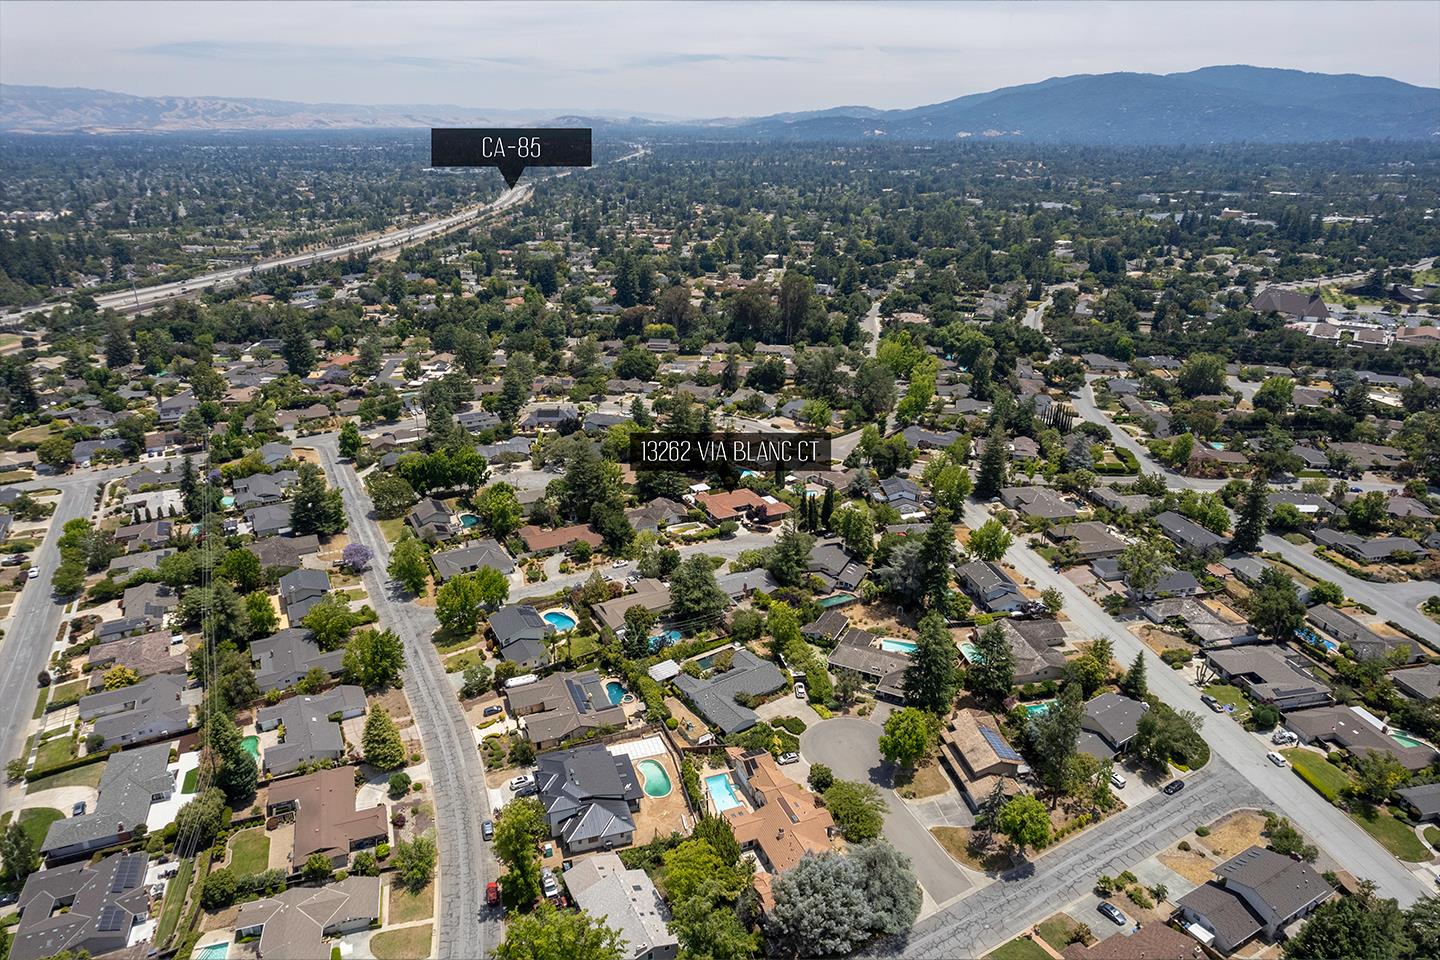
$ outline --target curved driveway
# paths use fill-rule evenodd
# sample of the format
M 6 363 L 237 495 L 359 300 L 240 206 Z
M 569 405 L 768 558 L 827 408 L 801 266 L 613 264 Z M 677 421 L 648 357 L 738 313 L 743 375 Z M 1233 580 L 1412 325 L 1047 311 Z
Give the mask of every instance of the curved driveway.
M 934 905 L 940 906 L 970 890 L 973 885 L 964 872 L 935 840 L 891 787 L 894 767 L 881 757 L 878 746 L 880 727 L 866 718 L 836 717 L 811 726 L 801 737 L 800 750 L 806 761 L 828 765 L 838 779 L 870 783 L 879 788 L 889 807 L 883 834 L 895 847 L 910 857 L 919 882 Z

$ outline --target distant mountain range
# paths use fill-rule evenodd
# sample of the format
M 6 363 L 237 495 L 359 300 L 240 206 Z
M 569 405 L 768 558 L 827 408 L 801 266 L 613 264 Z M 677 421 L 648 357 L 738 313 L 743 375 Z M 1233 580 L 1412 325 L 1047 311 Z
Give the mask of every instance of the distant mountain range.
M 34 133 L 86 132 L 91 133 L 384 128 L 541 124 L 594 126 L 615 133 L 661 131 L 712 137 L 804 141 L 995 139 L 1021 142 L 1127 145 L 1236 142 L 1307 142 L 1361 138 L 1440 142 L 1440 91 L 1381 77 L 1324 74 L 1247 66 L 1217 66 L 1176 74 L 1114 73 L 1060 77 L 900 111 L 851 106 L 762 117 L 677 121 L 635 116 L 581 116 L 572 112 L 499 110 L 442 105 L 365 106 L 214 97 L 139 97 L 88 89 L 0 85 L 0 131 Z

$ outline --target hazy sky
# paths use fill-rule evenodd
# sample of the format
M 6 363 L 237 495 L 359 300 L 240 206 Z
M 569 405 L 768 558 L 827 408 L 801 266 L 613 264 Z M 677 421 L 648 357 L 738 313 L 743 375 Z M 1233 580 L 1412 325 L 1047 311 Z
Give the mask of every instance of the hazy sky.
M 1380 75 L 1440 87 L 1440 1 L 1409 2 L 1197 3 L 525 3 L 296 3 L 0 2 L 0 81 L 90 87 L 144 95 L 212 95 L 358 103 L 445 103 L 484 107 L 625 110 L 682 116 L 750 115 L 851 104 L 902 108 L 1058 75 L 1126 70 L 1164 73 L 1234 63 Z

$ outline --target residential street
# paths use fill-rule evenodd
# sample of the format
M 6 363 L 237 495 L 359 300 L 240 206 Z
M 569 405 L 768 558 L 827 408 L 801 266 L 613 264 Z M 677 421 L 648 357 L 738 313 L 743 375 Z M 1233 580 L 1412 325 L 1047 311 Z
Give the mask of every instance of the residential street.
M 1171 798 L 1160 793 L 1067 841 L 1038 858 L 917 923 L 906 940 L 882 945 L 871 956 L 895 955 L 942 960 L 979 957 L 1088 893 L 1099 874 L 1117 875 L 1171 845 L 1202 824 L 1208 823 L 1236 809 L 1264 807 L 1267 799 L 1218 756 L 1205 769 L 1187 776 L 1185 790 Z
M 385 575 L 390 551 L 372 515 L 370 501 L 351 465 L 340 463 L 334 434 L 307 440 L 319 453 L 328 477 L 342 492 L 350 521 L 349 538 L 370 548 L 374 559 L 364 578 L 382 625 L 399 633 L 406 650 L 405 689 L 421 734 L 432 777 L 430 792 L 435 806 L 440 857 L 439 902 L 433 956 L 450 960 L 475 960 L 483 957 L 503 936 L 497 914 L 483 906 L 485 885 L 499 873 L 488 845 L 482 841 L 481 822 L 491 814 L 485 799 L 484 771 L 470 727 L 454 695 L 431 637 L 437 624 L 432 609 L 411 603 Z
M 1266 797 L 1269 806 L 1286 812 L 1297 825 L 1358 876 L 1375 880 L 1382 894 L 1407 904 L 1428 890 L 1425 871 L 1412 872 L 1360 829 L 1346 815 L 1308 787 L 1288 768 L 1276 768 L 1264 759 L 1269 746 L 1223 714 L 1212 713 L 1200 702 L 1201 691 L 1190 683 L 1183 672 L 1173 670 L 1083 592 L 1018 540 L 1006 554 L 1006 559 L 1039 588 L 1054 587 L 1065 597 L 1064 613 L 1069 619 L 1073 636 L 1085 638 L 1107 635 L 1114 641 L 1115 659 L 1126 665 L 1144 649 L 1150 690 L 1174 708 L 1194 710 L 1203 717 L 1203 735 L 1212 747 L 1212 757 L 1227 760 Z M 989 516 L 981 506 L 968 504 L 965 521 L 974 529 Z

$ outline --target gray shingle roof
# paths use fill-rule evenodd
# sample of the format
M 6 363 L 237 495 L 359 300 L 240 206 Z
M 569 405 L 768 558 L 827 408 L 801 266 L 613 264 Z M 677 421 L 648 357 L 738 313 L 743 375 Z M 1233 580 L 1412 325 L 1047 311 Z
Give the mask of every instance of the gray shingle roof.
M 117 825 L 127 831 L 134 826 L 145 822 L 154 796 L 170 794 L 175 789 L 174 774 L 168 770 L 169 744 L 156 744 L 114 754 L 108 759 L 98 787 L 99 796 L 92 809 L 82 816 L 62 819 L 52 823 L 41 847 L 43 853 L 83 844 L 96 844 L 117 836 Z
M 727 734 L 743 731 L 754 725 L 758 718 L 754 711 L 736 702 L 735 695 L 765 696 L 785 686 L 784 678 L 773 664 L 758 657 L 745 648 L 735 650 L 731 669 L 708 679 L 701 679 L 682 674 L 676 677 L 674 682 L 689 698 L 704 717 Z

